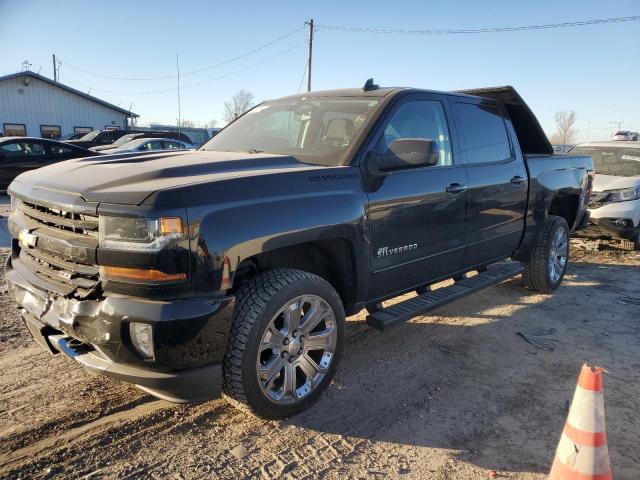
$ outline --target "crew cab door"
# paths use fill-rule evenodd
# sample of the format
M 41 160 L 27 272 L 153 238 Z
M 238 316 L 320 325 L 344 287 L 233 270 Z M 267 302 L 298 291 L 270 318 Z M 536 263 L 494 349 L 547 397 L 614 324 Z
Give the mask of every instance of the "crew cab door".
M 432 94 L 409 94 L 398 101 L 385 116 L 370 143 L 373 147 L 369 155 L 385 151 L 394 140 L 406 138 L 432 140 L 439 157 L 437 165 L 394 170 L 372 178 L 372 186 L 366 188 L 368 196 L 367 215 L 370 227 L 372 276 L 370 280 L 369 300 L 377 299 L 418 285 L 459 269 L 463 259 L 465 240 L 465 217 L 468 201 L 467 178 L 464 166 L 459 161 L 456 154 L 457 141 L 452 136 L 453 129 L 448 122 L 449 112 L 445 96 Z
M 464 258 L 464 267 L 468 268 L 509 255 L 518 247 L 524 227 L 524 223 L 528 186 L 528 173 L 512 127 L 505 109 L 501 104 L 492 100 L 455 97 L 451 101 L 461 142 L 462 157 L 465 162 L 469 181 L 470 205 L 467 226 L 467 246 Z

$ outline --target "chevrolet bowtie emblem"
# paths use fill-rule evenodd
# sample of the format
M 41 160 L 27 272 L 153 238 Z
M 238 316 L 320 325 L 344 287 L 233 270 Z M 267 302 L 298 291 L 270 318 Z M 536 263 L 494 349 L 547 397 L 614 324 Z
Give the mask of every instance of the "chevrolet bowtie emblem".
M 27 247 L 35 247 L 37 242 L 38 236 L 35 234 L 30 233 L 28 229 L 22 229 L 19 233 L 18 239 L 20 244 Z

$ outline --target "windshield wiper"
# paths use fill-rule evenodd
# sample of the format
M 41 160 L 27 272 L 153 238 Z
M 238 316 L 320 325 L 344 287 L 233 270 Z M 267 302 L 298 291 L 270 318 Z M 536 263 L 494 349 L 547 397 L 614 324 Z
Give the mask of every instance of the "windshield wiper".
M 259 150 L 254 148 L 251 148 L 247 150 L 248 153 L 253 154 L 263 153 L 264 152 L 263 150 Z

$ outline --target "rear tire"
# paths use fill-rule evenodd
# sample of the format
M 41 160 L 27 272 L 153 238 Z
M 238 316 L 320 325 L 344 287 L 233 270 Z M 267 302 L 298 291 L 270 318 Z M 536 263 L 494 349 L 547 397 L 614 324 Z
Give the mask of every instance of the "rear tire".
M 300 270 L 284 268 L 264 272 L 251 279 L 237 293 L 235 310 L 223 367 L 223 392 L 231 403 L 243 410 L 267 419 L 286 418 L 308 408 L 329 385 L 338 365 L 342 351 L 345 316 L 341 300 L 334 288 L 322 278 Z
M 546 221 L 538 237 L 528 262 L 524 262 L 524 271 L 523 276 L 525 287 L 543 293 L 551 293 L 561 284 L 569 257 L 569 226 L 563 217 L 550 215 Z

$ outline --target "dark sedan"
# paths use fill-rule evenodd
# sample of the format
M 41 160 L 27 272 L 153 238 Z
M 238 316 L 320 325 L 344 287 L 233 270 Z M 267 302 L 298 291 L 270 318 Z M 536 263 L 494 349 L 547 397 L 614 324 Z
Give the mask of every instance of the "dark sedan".
M 22 137 L 1 137 L 0 142 L 0 191 L 5 191 L 13 179 L 18 175 L 26 171 L 38 168 L 64 160 L 88 156 L 94 156 L 98 153 L 80 147 L 57 141 L 38 138 Z

